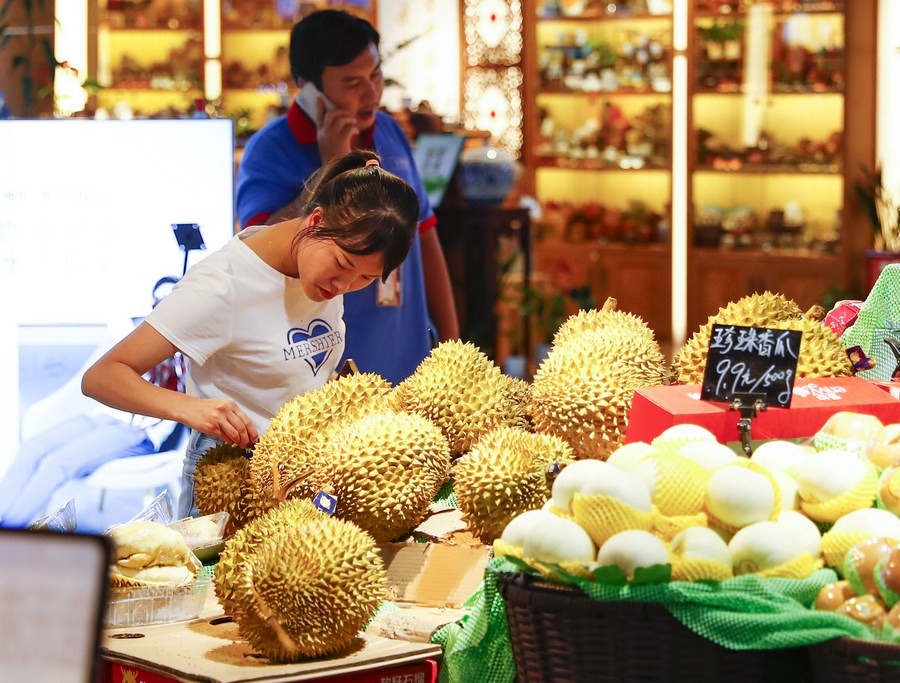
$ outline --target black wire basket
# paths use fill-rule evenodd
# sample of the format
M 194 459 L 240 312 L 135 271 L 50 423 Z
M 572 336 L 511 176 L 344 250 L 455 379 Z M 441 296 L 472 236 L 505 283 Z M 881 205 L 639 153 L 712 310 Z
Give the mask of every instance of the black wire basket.
M 682 681 L 694 683 L 811 683 L 813 679 L 808 647 L 774 650 L 729 650 L 688 629 L 659 603 L 600 601 L 591 598 L 575 587 L 551 583 L 527 574 L 503 574 L 498 577 L 498 587 L 505 601 L 511 643 L 516 665 L 517 683 L 572 683 L 589 681 L 599 683 L 658 683 L 666 681 Z

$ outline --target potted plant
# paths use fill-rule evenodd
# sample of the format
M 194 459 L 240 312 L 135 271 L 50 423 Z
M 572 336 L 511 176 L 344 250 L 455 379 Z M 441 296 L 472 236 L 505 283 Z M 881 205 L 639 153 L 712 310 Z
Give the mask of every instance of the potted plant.
M 741 48 L 740 41 L 742 37 L 744 28 L 743 24 L 737 20 L 717 21 L 710 26 L 699 28 L 701 41 L 706 50 L 707 58 L 714 61 L 724 59 L 739 59 L 741 55 Z

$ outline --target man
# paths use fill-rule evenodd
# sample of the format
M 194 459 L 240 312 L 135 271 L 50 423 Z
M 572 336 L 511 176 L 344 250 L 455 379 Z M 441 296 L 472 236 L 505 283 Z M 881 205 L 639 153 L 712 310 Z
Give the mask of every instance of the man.
M 242 227 L 277 221 L 292 214 L 294 202 L 307 180 L 322 164 L 353 149 L 370 148 L 380 155 L 383 167 L 412 184 L 420 200 L 420 231 L 396 277 L 344 297 L 347 336 L 345 357 L 354 359 L 361 372 L 375 372 L 396 385 L 411 374 L 436 341 L 458 338 L 459 329 L 447 267 L 435 227 L 437 223 L 414 161 L 409 143 L 398 124 L 379 107 L 384 85 L 379 52 L 379 35 L 369 22 L 340 10 L 323 10 L 309 15 L 292 27 L 290 43 L 291 74 L 302 89 L 286 114 L 273 121 L 251 137 L 244 150 L 236 181 L 236 211 Z

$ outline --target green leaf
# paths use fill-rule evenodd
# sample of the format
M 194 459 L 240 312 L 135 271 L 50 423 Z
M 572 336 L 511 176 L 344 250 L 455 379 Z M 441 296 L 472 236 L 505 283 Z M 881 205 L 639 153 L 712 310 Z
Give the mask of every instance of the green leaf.
M 599 567 L 592 572 L 595 581 L 606 585 L 621 586 L 627 585 L 628 581 L 627 576 L 621 568 L 616 565 L 608 565 Z
M 512 556 L 504 556 L 505 559 L 516 567 L 520 571 L 525 573 L 534 574 L 535 572 L 534 568 L 526 562 L 520 558 Z
M 671 580 L 672 569 L 670 564 L 660 564 L 647 567 L 637 567 L 630 584 L 634 586 L 667 583 Z

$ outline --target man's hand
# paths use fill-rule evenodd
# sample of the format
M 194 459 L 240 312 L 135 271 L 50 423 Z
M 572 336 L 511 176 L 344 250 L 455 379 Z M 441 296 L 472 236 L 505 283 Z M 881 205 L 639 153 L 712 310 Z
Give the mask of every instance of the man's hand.
M 351 152 L 359 132 L 354 115 L 348 111 L 339 109 L 327 111 L 323 100 L 319 98 L 317 105 L 318 112 L 317 121 L 317 138 L 323 164 Z

